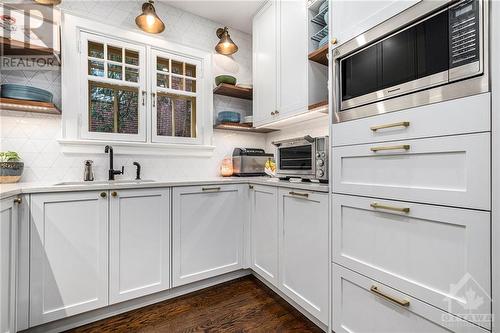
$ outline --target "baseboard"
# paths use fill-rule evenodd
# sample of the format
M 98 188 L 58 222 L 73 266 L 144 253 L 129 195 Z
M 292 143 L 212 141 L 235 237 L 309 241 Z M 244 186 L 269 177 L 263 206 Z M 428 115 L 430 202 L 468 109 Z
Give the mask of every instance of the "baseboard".
M 323 331 L 328 332 L 328 326 L 315 317 L 289 297 L 280 290 L 265 279 L 259 275 L 259 274 L 252 270 L 251 273 L 254 276 L 261 282 L 289 304 L 311 321 L 317 326 L 323 330 Z
M 110 317 L 156 303 L 160 302 L 183 295 L 209 287 L 236 279 L 244 276 L 251 275 L 251 271 L 246 269 L 229 273 L 212 278 L 167 290 L 109 306 L 52 322 L 34 327 L 21 332 L 40 332 L 47 333 L 64 331 Z

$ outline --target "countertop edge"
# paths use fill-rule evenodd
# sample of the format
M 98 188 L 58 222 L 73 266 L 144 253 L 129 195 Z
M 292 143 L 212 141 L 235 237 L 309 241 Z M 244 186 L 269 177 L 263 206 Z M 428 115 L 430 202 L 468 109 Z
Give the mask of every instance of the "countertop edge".
M 307 182 L 297 183 L 286 181 L 277 181 L 264 178 L 253 178 L 247 177 L 237 178 L 234 177 L 230 178 L 211 179 L 201 180 L 186 180 L 158 181 L 145 183 L 105 184 L 65 185 L 25 183 L 2 184 L 0 187 L 0 200 L 22 194 L 47 193 L 68 192 L 87 191 L 121 189 L 145 189 L 150 188 L 173 187 L 209 185 L 238 184 L 248 184 L 269 186 L 298 189 L 316 192 L 328 193 L 329 189 L 328 184 L 310 183 Z

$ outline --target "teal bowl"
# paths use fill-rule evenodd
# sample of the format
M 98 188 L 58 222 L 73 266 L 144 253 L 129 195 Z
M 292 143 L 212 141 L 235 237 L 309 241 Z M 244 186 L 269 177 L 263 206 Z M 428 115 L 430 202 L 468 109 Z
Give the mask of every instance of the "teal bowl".
M 1 84 L 1 97 L 6 98 L 25 100 L 38 101 L 43 102 L 52 103 L 53 99 L 53 94 L 48 91 L 35 87 L 28 86 L 15 84 Z
M 235 85 L 236 83 L 236 78 L 230 75 L 220 75 L 216 77 L 215 78 L 215 83 L 217 86 L 222 83 L 230 84 L 231 85 Z

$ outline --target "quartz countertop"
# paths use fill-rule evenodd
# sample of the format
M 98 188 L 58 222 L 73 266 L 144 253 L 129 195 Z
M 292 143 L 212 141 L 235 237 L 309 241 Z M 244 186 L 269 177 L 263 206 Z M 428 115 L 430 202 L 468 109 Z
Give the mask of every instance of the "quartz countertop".
M 219 177 L 215 178 L 211 178 L 195 180 L 171 180 L 153 181 L 137 182 L 133 180 L 128 181 L 120 180 L 116 182 L 101 181 L 80 183 L 51 183 L 32 183 L 24 182 L 8 184 L 0 184 L 0 199 L 22 194 L 61 192 L 98 190 L 145 188 L 172 187 L 202 185 L 237 184 L 247 184 L 264 185 L 305 190 L 311 191 L 328 193 L 328 184 L 324 184 L 309 182 L 303 182 L 297 183 L 265 177 Z

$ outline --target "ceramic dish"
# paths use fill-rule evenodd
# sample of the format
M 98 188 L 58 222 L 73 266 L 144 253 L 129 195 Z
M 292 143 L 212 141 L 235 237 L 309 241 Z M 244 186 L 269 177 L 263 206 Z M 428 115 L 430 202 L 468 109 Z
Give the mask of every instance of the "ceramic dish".
M 3 84 L 1 87 L 1 97 L 6 98 L 26 100 L 45 102 L 51 103 L 53 99 L 53 94 L 45 90 L 39 88 L 28 86 L 13 84 Z
M 220 75 L 216 77 L 215 78 L 215 83 L 217 86 L 222 83 L 226 83 L 228 84 L 235 85 L 236 83 L 236 78 L 230 75 Z
M 218 113 L 217 120 L 220 123 L 239 123 L 241 118 L 241 116 L 239 113 L 232 111 L 223 111 Z
M 327 9 L 328 3 L 328 1 L 325 1 L 320 5 L 318 13 L 321 13 L 326 7 Z

